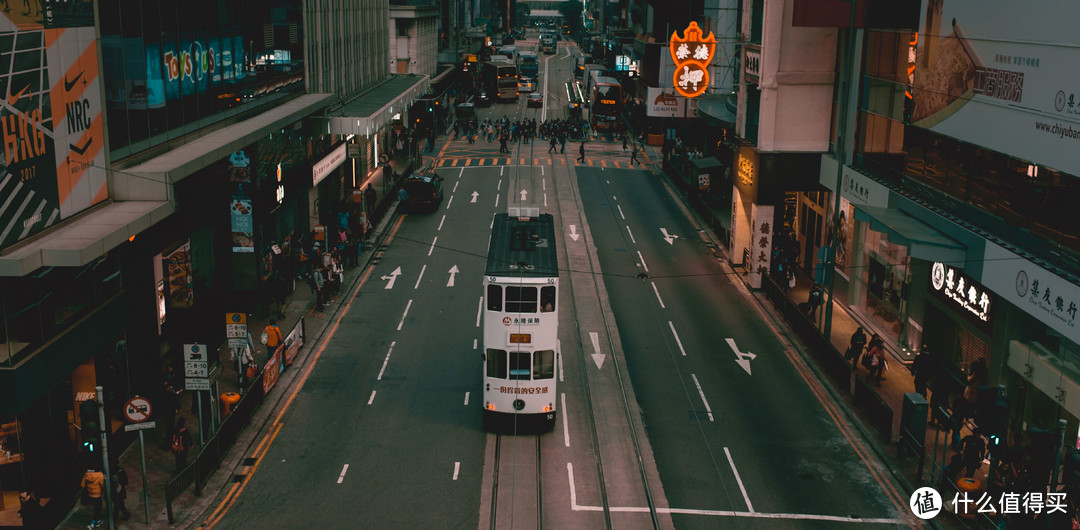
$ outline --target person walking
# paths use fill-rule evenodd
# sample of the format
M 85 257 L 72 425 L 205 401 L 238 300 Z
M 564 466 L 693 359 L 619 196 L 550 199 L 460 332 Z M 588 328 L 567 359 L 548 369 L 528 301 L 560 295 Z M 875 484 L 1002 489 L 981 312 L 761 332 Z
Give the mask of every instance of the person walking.
M 822 303 L 823 293 L 822 288 L 818 283 L 814 283 L 809 293 L 808 302 L 808 314 L 811 320 L 816 320 L 816 310 Z
M 316 295 L 316 311 L 323 311 L 326 299 L 325 279 L 324 268 L 321 266 L 311 272 L 310 278 Z
M 921 351 L 912 364 L 911 370 L 914 376 L 914 385 L 916 393 L 921 394 L 925 399 L 927 396 L 927 384 L 933 377 L 937 368 L 937 363 L 930 352 L 924 344 Z
M 176 426 L 172 436 L 171 450 L 174 456 L 176 472 L 178 475 L 187 465 L 187 458 L 188 452 L 192 443 L 192 438 L 186 426 L 186 419 L 181 417 L 176 420 Z
M 640 165 L 640 163 L 637 159 L 638 152 L 639 150 L 637 145 L 635 144 L 632 149 L 630 161 L 630 165 L 637 163 Z M 624 140 L 624 152 L 626 147 L 625 138 Z
M 283 337 L 281 329 L 276 324 L 276 319 L 270 319 L 268 325 L 264 328 L 261 339 L 263 344 L 267 345 L 268 354 L 272 354 L 283 342 Z
M 22 521 L 22 528 L 41 530 L 46 528 L 44 521 L 44 508 L 40 505 L 40 500 L 32 491 L 22 491 L 19 496 L 20 500 L 20 506 L 18 514 Z
M 624 131 L 622 135 L 622 148 L 625 153 L 628 149 L 628 140 L 627 136 Z
M 559 141 L 561 146 L 560 153 L 561 154 L 565 154 L 565 148 L 567 139 L 566 134 L 565 132 L 559 134 Z
M 127 496 L 128 475 L 122 466 L 117 465 L 112 470 L 110 479 L 112 483 L 112 492 L 113 514 L 115 520 L 128 520 L 130 517 L 130 513 L 125 505 L 125 500 Z
M 844 357 L 845 360 L 852 360 L 853 368 L 854 370 L 856 362 L 862 353 L 867 340 L 867 339 L 862 326 L 858 326 L 856 330 L 850 338 L 849 345 Z
M 961 442 L 961 451 L 965 473 L 965 477 L 972 478 L 976 470 L 980 469 L 986 452 L 987 444 L 981 433 L 980 429 L 976 428 L 972 433 L 965 437 Z
M 548 147 L 548 154 L 555 153 L 559 146 L 559 142 L 553 135 L 548 143 L 552 144 Z
M 85 496 L 89 499 L 89 503 L 93 510 L 92 520 L 90 524 L 91 527 L 101 526 L 103 522 L 102 517 L 102 496 L 104 492 L 105 481 L 104 474 L 95 468 L 91 468 L 86 470 L 82 479 L 80 486 L 85 489 Z
M 585 163 L 585 141 L 583 140 L 580 145 L 579 148 L 579 157 L 576 159 L 583 164 Z

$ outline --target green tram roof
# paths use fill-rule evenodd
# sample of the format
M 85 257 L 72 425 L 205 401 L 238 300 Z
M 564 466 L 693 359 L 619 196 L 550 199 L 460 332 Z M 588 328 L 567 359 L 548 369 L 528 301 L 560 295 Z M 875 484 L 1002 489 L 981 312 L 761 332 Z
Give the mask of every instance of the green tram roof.
M 493 226 L 485 274 L 489 276 L 558 277 L 558 267 L 555 240 L 555 230 L 553 218 L 550 214 L 542 214 L 537 217 L 518 218 L 509 216 L 505 213 L 496 214 Z

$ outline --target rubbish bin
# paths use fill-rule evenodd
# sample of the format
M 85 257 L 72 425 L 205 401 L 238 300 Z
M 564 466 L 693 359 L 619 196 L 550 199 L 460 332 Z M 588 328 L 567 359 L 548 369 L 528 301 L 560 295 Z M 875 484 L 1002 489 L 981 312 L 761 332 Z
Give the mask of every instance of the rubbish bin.
M 961 478 L 957 481 L 956 486 L 960 496 L 961 501 L 965 500 L 963 495 L 967 494 L 966 502 L 958 502 L 956 508 L 956 516 L 966 519 L 976 518 L 977 512 L 976 500 L 977 502 L 983 489 L 983 484 L 979 479 L 973 478 Z M 946 498 L 945 503 L 949 502 Z
M 233 392 L 225 392 L 220 395 L 220 399 L 222 406 L 222 417 L 229 415 L 234 404 L 238 402 L 240 398 L 240 394 Z

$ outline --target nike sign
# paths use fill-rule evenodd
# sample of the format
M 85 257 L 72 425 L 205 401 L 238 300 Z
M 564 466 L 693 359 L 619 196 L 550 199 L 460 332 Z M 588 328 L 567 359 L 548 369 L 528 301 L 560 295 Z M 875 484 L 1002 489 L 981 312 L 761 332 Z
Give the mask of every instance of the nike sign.
M 68 81 L 66 75 L 64 83 L 66 91 L 71 91 L 74 86 L 79 81 L 83 74 L 83 72 L 80 72 L 73 81 Z

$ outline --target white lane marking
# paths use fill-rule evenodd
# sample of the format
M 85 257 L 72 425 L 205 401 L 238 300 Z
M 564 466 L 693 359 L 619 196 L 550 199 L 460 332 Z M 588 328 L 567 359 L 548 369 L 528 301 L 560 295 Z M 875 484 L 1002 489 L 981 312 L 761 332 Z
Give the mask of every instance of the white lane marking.
M 498 208 L 500 200 L 500 195 L 496 194 L 495 208 Z
M 643 268 L 647 272 L 648 272 L 648 268 L 642 255 L 640 251 L 637 251 L 638 256 Z
M 349 467 L 349 464 L 344 464 L 343 468 L 337 480 L 337 484 L 341 484 L 343 482 L 344 478 L 345 475 Z
M 617 208 L 619 212 L 621 218 L 624 220 L 626 219 L 624 214 L 622 210 L 620 205 L 617 205 Z
M 500 179 L 497 183 L 497 191 L 501 191 L 501 186 L 502 180 Z M 502 176 L 502 166 L 500 169 L 500 176 Z
M 483 307 L 483 298 L 482 295 L 479 299 L 478 305 L 478 309 L 476 321 L 476 327 L 480 327 Z
M 456 181 L 455 181 L 454 187 L 452 189 L 452 193 L 456 192 L 457 188 L 460 183 L 460 180 Z M 463 173 L 463 167 L 461 172 L 459 172 L 459 180 Z
M 446 215 L 444 214 L 441 219 L 437 229 L 437 231 L 441 231 L 442 228 L 446 218 Z
M 541 174 L 544 175 L 544 167 L 543 165 L 539 166 L 541 167 Z
M 503 171 L 505 167 L 506 166 L 500 166 L 500 177 L 503 176 Z M 501 180 L 500 183 L 501 185 Z
M 684 349 L 680 339 L 673 325 L 672 321 L 669 321 L 669 326 L 679 348 L 683 356 L 687 355 Z
M 571 507 L 573 511 L 578 511 L 579 507 L 577 503 L 576 491 L 576 487 L 574 479 L 573 470 L 573 466 L 571 462 L 567 462 L 568 479 L 570 486 L 570 493 Z
M 450 207 L 454 198 L 454 196 L 452 193 L 450 197 L 444 210 L 448 210 Z
M 413 301 L 411 298 L 410 300 L 409 300 L 397 327 L 397 330 L 401 330 L 403 326 L 404 322 L 405 319 Z
M 478 347 L 478 339 L 474 339 L 473 344 L 473 348 L 475 351 Z
M 661 308 L 666 308 L 666 307 L 661 297 L 655 284 L 655 282 L 651 282 L 654 292 L 660 304 Z
M 724 451 L 726 455 L 734 475 L 741 491 L 748 510 L 750 513 L 754 513 L 754 510 L 743 483 L 734 463 L 728 447 L 724 447 Z
M 547 206 L 547 195 L 545 192 L 543 195 L 543 203 L 546 208 Z
M 387 366 L 393 349 L 397 341 L 392 341 L 385 358 L 381 369 L 377 377 L 377 380 L 381 380 L 383 376 L 385 370 Z
M 707 411 L 709 420 L 710 422 L 714 421 L 714 417 L 710 407 L 704 394 L 700 384 L 697 379 L 695 374 L 691 374 L 692 378 Z
M 458 480 L 458 478 L 460 467 L 460 462 L 455 462 L 454 466 L 453 479 L 454 481 Z
M 542 188 L 545 192 L 546 190 L 546 178 L 542 178 Z M 543 176 L 544 174 L 544 167 L 545 166 L 541 165 L 541 172 Z
M 414 290 L 418 289 L 418 287 L 421 281 L 423 276 L 426 269 L 426 265 L 427 264 L 423 265 L 421 271 L 417 280 L 414 286 Z
M 470 392 L 466 392 L 465 395 L 464 403 L 463 404 L 464 406 L 468 406 L 470 394 Z
M 561 397 L 561 402 L 560 404 L 562 413 L 564 436 L 564 443 L 565 447 L 570 447 L 570 439 L 569 435 L 567 414 L 566 401 L 566 394 L 562 392 Z
M 376 392 L 374 389 L 371 394 L 367 403 L 369 405 L 371 405 L 372 404 L 376 394 Z
M 626 227 L 627 230 L 632 243 L 636 244 L 636 239 L 635 239 L 629 226 L 627 224 Z
M 437 235 L 433 240 L 433 241 L 430 247 L 427 255 L 431 257 L 432 253 L 437 241 Z

